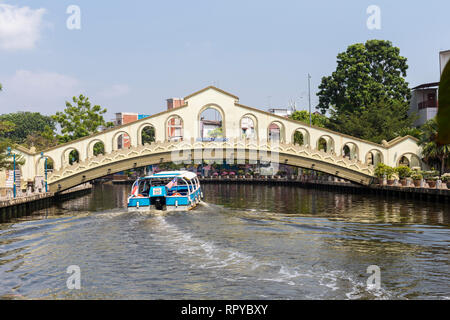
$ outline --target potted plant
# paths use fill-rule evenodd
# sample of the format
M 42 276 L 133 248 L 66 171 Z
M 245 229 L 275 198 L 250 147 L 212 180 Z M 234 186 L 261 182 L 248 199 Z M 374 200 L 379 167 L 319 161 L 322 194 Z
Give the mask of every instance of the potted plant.
M 412 179 L 415 187 L 420 187 L 421 182 L 423 178 L 423 176 L 421 172 L 419 171 L 414 171 L 411 176 Z
M 446 183 L 448 189 L 450 189 L 450 173 L 446 173 L 442 175 L 441 178 L 441 179 L 444 184 Z
M 244 170 L 241 169 L 239 170 L 238 171 L 239 178 L 243 178 L 244 174 L 245 174 Z
M 407 178 L 411 176 L 412 171 L 409 167 L 405 166 L 400 166 L 396 168 L 396 172 L 397 172 L 402 186 L 406 186 L 407 184 Z
M 391 186 L 392 185 L 394 184 L 394 178 L 397 178 L 398 180 L 398 176 L 394 177 L 395 171 L 395 169 L 389 166 L 386 166 L 385 170 L 385 174 L 387 179 L 387 184 Z
M 383 178 L 386 173 L 386 169 L 389 167 L 383 163 L 379 162 L 381 163 L 378 163 L 375 169 L 375 174 L 378 178 L 380 186 L 381 185 L 383 184 Z
M 436 182 L 438 178 L 439 172 L 433 169 L 429 171 L 425 171 L 423 174 L 423 177 L 426 181 L 430 188 L 435 188 L 436 186 Z
M 431 188 L 435 188 L 436 186 L 436 181 L 437 181 L 439 177 L 437 176 L 431 176 L 433 177 L 428 177 L 426 181 L 429 187 Z

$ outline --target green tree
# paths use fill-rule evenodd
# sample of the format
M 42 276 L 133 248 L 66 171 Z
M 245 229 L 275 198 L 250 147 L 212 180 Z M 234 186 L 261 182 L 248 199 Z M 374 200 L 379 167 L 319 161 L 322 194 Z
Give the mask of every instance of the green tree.
M 398 136 L 398 133 L 405 128 L 411 127 L 413 120 L 407 116 L 404 115 L 404 111 L 409 107 L 401 102 L 396 101 L 390 102 L 382 101 L 380 102 L 375 102 L 369 105 L 362 111 L 358 113 L 346 113 L 337 118 L 330 124 L 330 128 L 348 134 L 377 143 L 381 143 L 382 140 L 390 140 Z
M 48 126 L 46 126 L 43 132 L 37 132 L 28 135 L 24 143 L 24 145 L 28 148 L 35 147 L 38 152 L 42 151 L 57 145 L 58 144 L 58 140 L 55 135 L 54 131 Z
M 364 44 L 360 43 L 349 46 L 346 52 L 338 54 L 336 71 L 330 76 L 322 78 L 318 93 L 319 99 L 318 109 L 324 114 L 328 111 L 330 115 L 329 128 L 344 133 L 372 141 L 379 142 L 384 139 L 389 140 L 396 136 L 395 132 L 411 127 L 414 120 L 408 113 L 411 94 L 406 81 L 407 59 L 401 56 L 399 48 L 393 46 L 391 42 L 380 40 L 370 40 Z M 381 122 L 389 125 L 384 131 L 380 126 Z M 371 125 L 376 125 L 372 129 Z
M 439 128 L 439 132 L 438 139 L 441 144 L 450 144 L 450 63 L 447 63 L 442 74 L 439 87 L 439 98 L 438 96 L 439 106 L 437 116 L 437 120 Z
M 110 127 L 114 125 L 110 122 L 105 122 L 103 115 L 107 110 L 98 105 L 92 106 L 88 97 L 81 95 L 78 97 L 72 97 L 73 105 L 69 102 L 66 101 L 66 107 L 64 112 L 57 112 L 52 118 L 61 126 L 61 135 L 57 135 L 58 140 L 63 143 L 74 140 L 96 133 L 101 126 Z
M 320 127 L 327 127 L 329 124 L 329 119 L 325 115 L 314 113 L 311 114 L 311 119 L 312 125 Z M 309 116 L 309 112 L 304 110 L 300 111 L 295 111 L 288 117 L 294 120 L 302 122 L 309 125 L 310 121 Z
M 319 99 L 319 103 L 318 107 L 323 114 L 330 109 L 335 110 L 337 115 L 362 111 L 369 105 L 382 100 L 389 102 L 394 101 L 401 101 L 405 103 L 409 101 L 411 96 L 408 84 L 405 79 L 408 67 L 406 58 L 400 55 L 400 49 L 393 46 L 390 41 L 378 40 L 369 40 L 365 44 L 359 43 L 349 46 L 345 52 L 338 54 L 336 71 L 331 76 L 323 77 L 318 93 Z
M 448 159 L 450 155 L 450 144 L 439 144 L 437 139 L 438 137 L 438 123 L 436 117 L 426 122 L 422 127 L 422 133 L 419 140 L 418 144 L 422 147 L 422 155 L 424 156 L 424 160 L 430 165 L 437 163 L 439 166 L 441 175 L 445 172 L 445 165 L 446 159 Z
M 215 129 L 208 132 L 208 136 L 211 138 L 219 138 L 223 137 L 223 131 L 222 127 L 219 127 Z
M 0 122 L 9 122 L 14 124 L 14 129 L 7 132 L 2 132 L 1 135 L 5 138 L 9 138 L 14 142 L 19 144 L 23 144 L 26 140 L 29 135 L 33 135 L 41 133 L 45 131 L 47 126 L 51 131 L 55 131 L 55 124 L 53 120 L 50 116 L 46 116 L 41 114 L 37 112 L 15 112 L 17 113 L 12 113 L 0 115 Z
M 151 143 L 155 141 L 155 130 L 153 126 L 146 126 L 142 131 L 142 144 Z
M 0 137 L 0 170 L 5 169 L 12 170 L 14 166 L 13 159 L 13 155 L 8 155 L 7 150 L 8 147 L 14 147 L 15 143 L 11 141 L 11 139 Z M 14 130 L 14 124 L 7 121 L 0 121 L 0 132 L 5 133 L 10 132 L 8 131 Z M 16 154 L 16 165 L 22 165 L 25 163 L 24 159 L 20 155 Z

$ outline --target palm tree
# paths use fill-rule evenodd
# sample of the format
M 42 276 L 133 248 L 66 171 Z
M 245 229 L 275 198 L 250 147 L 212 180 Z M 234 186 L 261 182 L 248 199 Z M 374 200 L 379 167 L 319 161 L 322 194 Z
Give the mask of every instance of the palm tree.
M 438 128 L 438 124 L 436 118 L 433 118 L 425 123 L 422 127 L 422 132 L 420 136 L 418 144 L 422 147 L 422 154 L 426 162 L 430 163 L 438 160 L 440 165 L 440 170 L 441 176 L 444 172 L 446 159 L 450 156 L 450 144 L 441 145 L 437 143 Z

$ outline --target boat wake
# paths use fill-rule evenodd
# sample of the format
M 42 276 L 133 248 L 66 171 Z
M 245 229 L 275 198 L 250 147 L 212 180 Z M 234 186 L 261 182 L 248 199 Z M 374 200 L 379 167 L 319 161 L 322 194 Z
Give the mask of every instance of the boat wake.
M 364 282 L 356 280 L 354 276 L 342 270 L 329 270 L 318 267 L 293 267 L 281 262 L 274 262 L 262 261 L 253 256 L 231 249 L 222 247 L 210 241 L 203 240 L 188 232 L 183 231 L 175 225 L 167 221 L 166 216 L 155 216 L 154 222 L 158 225 L 152 230 L 155 232 L 154 236 L 161 244 L 181 257 L 179 261 L 186 264 L 192 269 L 200 269 L 220 275 L 223 279 L 230 282 L 251 281 L 261 282 L 261 287 L 264 288 L 264 283 L 271 282 L 299 288 L 302 292 L 309 286 L 313 292 L 317 290 L 317 286 L 329 288 L 328 293 L 311 298 L 320 298 L 327 297 L 339 289 L 348 291 L 342 299 L 359 299 L 363 298 L 388 299 L 391 295 L 383 290 L 368 290 Z

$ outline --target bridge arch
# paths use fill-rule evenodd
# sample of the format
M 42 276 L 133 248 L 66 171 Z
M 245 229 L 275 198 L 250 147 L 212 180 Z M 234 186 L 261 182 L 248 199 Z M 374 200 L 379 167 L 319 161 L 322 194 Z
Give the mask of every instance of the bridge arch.
M 35 171 L 37 174 L 38 175 L 43 176 L 45 173 L 45 158 L 48 158 L 47 163 L 47 170 L 51 172 L 52 171 L 54 170 L 55 162 L 53 158 L 44 154 L 44 159 L 40 157 L 36 159 L 35 166 Z
M 77 148 L 73 147 L 67 147 L 62 153 L 61 157 L 61 161 L 62 167 L 67 166 L 65 165 L 70 165 L 74 163 L 79 161 L 81 156 L 80 152 Z
M 137 132 L 137 140 L 138 138 L 137 144 L 139 145 L 143 145 L 145 144 L 143 138 L 144 138 L 143 131 L 147 129 L 148 128 L 152 128 L 153 130 L 153 136 L 154 137 L 150 138 L 151 142 L 157 141 L 157 134 L 155 126 L 150 122 L 146 122 L 142 124 L 141 124 L 138 129 Z
M 123 149 L 126 147 L 125 142 L 125 136 L 128 136 L 130 146 L 133 145 L 132 140 L 131 134 L 128 132 L 124 130 L 120 130 L 114 134 L 112 141 L 112 148 L 113 152 L 115 150 Z M 120 146 L 119 145 L 119 140 L 122 136 L 122 142 Z
M 167 118 L 165 122 L 165 140 L 170 142 L 175 141 L 182 141 L 184 138 L 184 122 L 182 118 L 182 117 L 177 114 L 173 114 L 168 117 Z
M 368 152 L 367 153 L 365 157 L 365 162 L 366 164 L 375 166 L 379 163 L 384 163 L 384 159 L 383 154 L 379 149 L 373 149 Z
M 105 143 L 103 140 L 99 139 L 92 139 L 88 144 L 87 148 L 86 153 L 88 156 L 88 158 L 95 156 L 96 156 L 94 151 L 95 145 L 97 145 L 99 143 L 103 144 L 103 148 L 105 152 Z
M 250 113 L 247 113 L 242 116 L 240 120 L 239 126 L 240 130 L 240 136 L 245 139 L 253 140 L 257 140 L 259 139 L 258 130 L 258 120 L 256 116 Z
M 285 128 L 283 123 L 279 121 L 272 121 L 269 125 L 267 129 L 267 132 L 268 142 L 273 142 L 277 141 L 279 143 L 284 143 L 285 141 Z
M 225 138 L 226 136 L 226 129 L 225 125 L 226 123 L 225 114 L 223 110 L 220 106 L 216 104 L 210 103 L 211 104 L 204 105 L 199 111 L 197 117 L 197 130 L 198 138 L 206 138 L 201 135 L 203 135 L 202 131 L 203 129 L 201 124 L 202 118 L 202 114 L 209 109 L 214 110 L 218 112 L 221 118 L 220 121 L 220 126 L 222 129 L 222 137 Z
M 359 153 L 359 149 L 357 145 L 353 142 L 345 142 L 343 146 L 341 151 L 342 156 L 350 159 L 351 160 L 359 160 L 360 158 Z
M 316 146 L 317 150 L 321 150 L 327 153 L 334 153 L 335 151 L 335 144 L 334 140 L 331 136 L 327 135 L 321 135 L 317 141 Z
M 411 153 L 403 153 L 398 159 L 396 165 L 398 166 L 403 165 L 413 168 L 417 167 L 422 168 L 422 162 L 420 158 L 415 154 Z
M 296 144 L 306 146 L 310 146 L 310 136 L 309 131 L 302 127 L 298 127 L 300 128 L 295 129 L 292 135 L 292 139 L 291 140 L 293 144 Z

